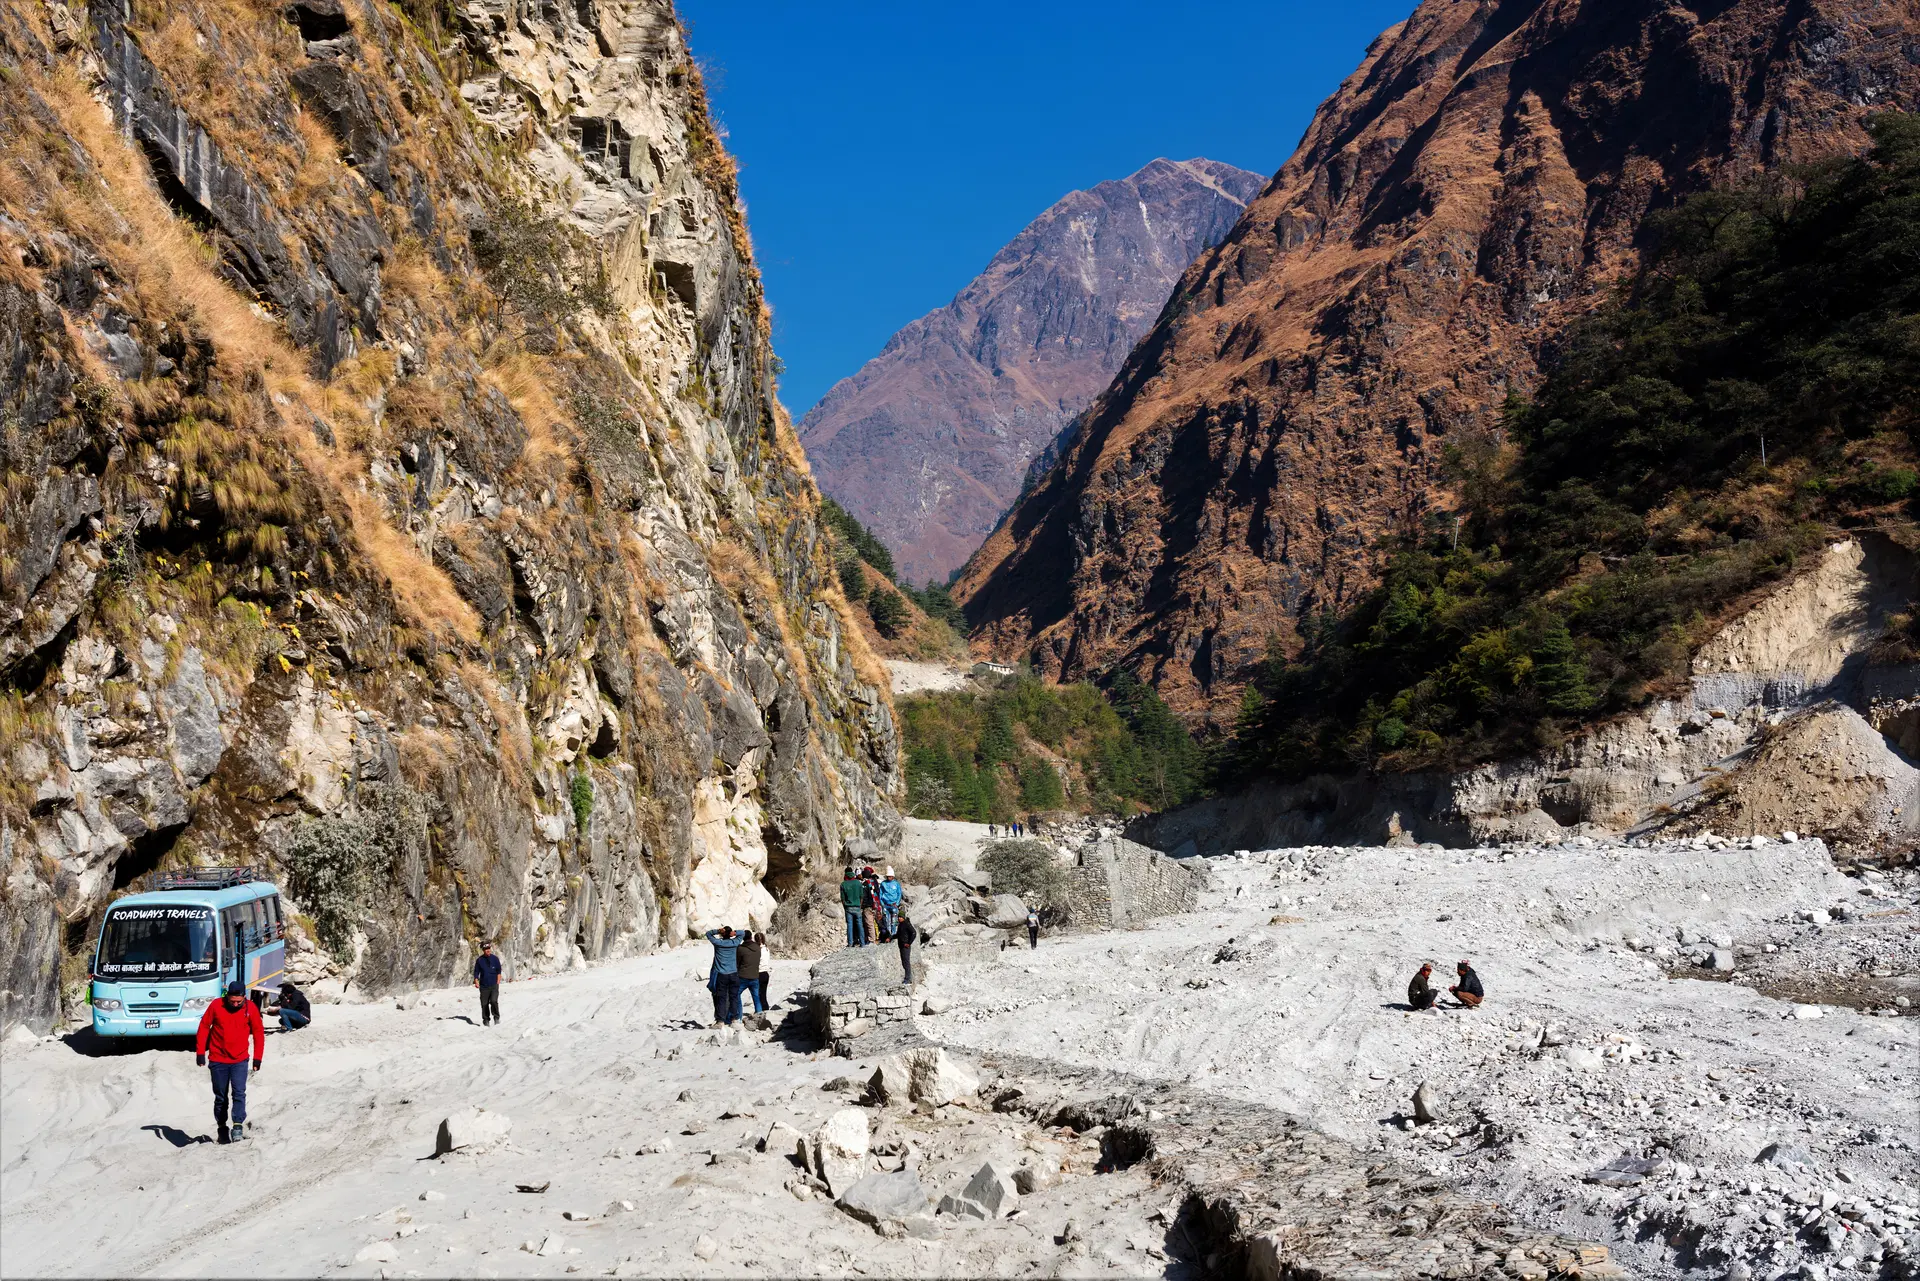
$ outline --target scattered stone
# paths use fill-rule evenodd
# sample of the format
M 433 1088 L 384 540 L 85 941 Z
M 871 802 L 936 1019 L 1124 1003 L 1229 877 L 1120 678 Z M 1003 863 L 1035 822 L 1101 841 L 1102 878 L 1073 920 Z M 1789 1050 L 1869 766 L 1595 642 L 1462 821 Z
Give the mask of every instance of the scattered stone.
M 1413 1115 L 1417 1124 L 1423 1125 L 1432 1123 L 1438 1119 L 1433 1109 L 1438 1099 L 1428 1082 L 1422 1082 L 1415 1091 L 1412 1097 Z
M 673 1148 L 673 1142 L 670 1136 L 664 1136 L 644 1143 L 636 1150 L 636 1155 L 655 1155 L 671 1152 Z
M 503 1114 L 479 1109 L 469 1109 L 443 1119 L 439 1127 L 434 1155 L 438 1157 L 456 1151 L 476 1154 L 492 1150 L 505 1142 L 511 1129 L 511 1120 Z
M 684 1088 L 676 1097 L 677 1102 L 685 1103 L 694 1102 L 695 1097 L 692 1091 Z
M 1000 1217 L 1012 1210 L 1018 1201 L 1019 1193 L 1012 1179 L 990 1160 L 979 1169 L 960 1194 L 962 1198 L 980 1206 L 986 1213 L 986 1217 Z
M 1717 971 L 1730 972 L 1735 968 L 1735 955 L 1729 948 L 1716 948 L 1710 951 L 1704 964 L 1706 968 Z
M 857 1180 L 836 1198 L 836 1204 L 852 1216 L 877 1227 L 887 1221 L 903 1221 L 924 1211 L 931 1198 L 914 1171 L 903 1170 L 898 1172 L 869 1174 Z
M 869 1140 L 868 1119 L 866 1113 L 856 1107 L 836 1111 L 808 1140 L 807 1153 L 810 1172 L 826 1184 L 828 1192 L 836 1196 L 865 1175 Z
M 838 1076 L 822 1084 L 822 1090 L 829 1092 L 850 1092 L 855 1091 L 859 1088 L 859 1084 L 852 1076 Z
M 1591 1047 L 1571 1045 L 1562 1045 L 1555 1053 L 1576 1071 L 1593 1072 L 1601 1070 L 1605 1061 L 1600 1051 Z
M 379 1240 L 371 1243 L 361 1248 L 354 1256 L 354 1263 L 391 1263 L 397 1259 L 397 1248 L 391 1240 Z
M 989 1217 L 985 1208 L 967 1198 L 946 1193 L 941 1198 L 936 1208 L 936 1213 L 956 1217 L 969 1217 L 983 1220 Z
M 719 1119 L 724 1120 L 746 1118 L 755 1118 L 757 1114 L 750 1106 L 743 1102 L 737 1102 L 724 1109 Z
M 1755 1158 L 1757 1162 L 1786 1168 L 1796 1165 L 1813 1165 L 1813 1158 L 1805 1149 L 1788 1143 L 1775 1142 L 1767 1145 Z
M 516 1191 L 531 1194 L 544 1194 L 551 1186 L 551 1179 L 537 1184 L 524 1183 L 516 1184 Z
M 954 1003 L 949 999 L 944 997 L 930 996 L 923 1001 L 921 1012 L 925 1015 L 938 1015 L 943 1014 L 951 1010 Z
M 446 1199 L 445 1194 L 435 1190 L 428 1190 L 420 1193 L 418 1199 L 423 1202 L 442 1201 Z
M 1638 1185 L 1647 1179 L 1671 1172 L 1674 1167 L 1665 1160 L 1640 1158 L 1623 1155 L 1615 1158 L 1584 1176 L 1585 1182 L 1610 1187 L 1626 1187 Z
M 797 1158 L 804 1166 L 807 1162 L 805 1135 L 784 1121 L 774 1121 L 757 1145 L 760 1150 L 768 1154 Z
M 708 1261 L 714 1258 L 718 1252 L 718 1245 L 711 1236 L 703 1234 L 696 1238 L 692 1251 L 695 1257 L 703 1261 Z
M 1821 1006 L 1810 1004 L 1793 1004 L 1792 1009 L 1792 1017 L 1798 1020 L 1812 1020 L 1824 1017 L 1824 1011 Z

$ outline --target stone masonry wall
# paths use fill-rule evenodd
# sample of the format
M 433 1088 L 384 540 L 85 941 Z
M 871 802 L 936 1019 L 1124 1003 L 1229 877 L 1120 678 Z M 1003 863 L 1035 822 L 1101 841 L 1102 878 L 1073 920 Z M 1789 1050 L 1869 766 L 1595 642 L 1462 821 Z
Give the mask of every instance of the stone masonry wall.
M 1192 910 L 1198 897 L 1199 877 L 1190 869 L 1159 852 L 1117 836 L 1104 838 L 1082 850 L 1069 874 L 1068 919 L 1074 926 L 1093 929 L 1134 927 L 1151 918 Z

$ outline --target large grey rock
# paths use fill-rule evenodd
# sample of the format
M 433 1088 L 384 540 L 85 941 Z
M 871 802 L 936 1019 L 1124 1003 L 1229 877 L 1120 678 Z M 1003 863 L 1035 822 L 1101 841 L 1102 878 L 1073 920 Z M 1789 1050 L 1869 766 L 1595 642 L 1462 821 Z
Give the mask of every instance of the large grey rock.
M 989 1161 L 980 1168 L 960 1193 L 961 1197 L 982 1207 L 990 1217 L 1000 1217 L 1010 1212 L 1018 1202 L 1019 1194 L 1012 1177 L 993 1162 Z
M 473 1154 L 489 1151 L 505 1143 L 511 1130 L 511 1120 L 504 1114 L 477 1109 L 470 1109 L 444 1118 L 440 1125 L 436 1141 L 435 1157 L 458 1151 Z
M 929 1194 L 914 1170 L 902 1170 L 897 1172 L 869 1174 L 857 1180 L 836 1198 L 836 1204 L 851 1215 L 876 1226 L 885 1220 L 904 1220 L 925 1210 L 930 1202 Z
M 826 1184 L 831 1194 L 837 1196 L 866 1175 L 870 1135 L 867 1113 L 857 1108 L 846 1108 L 836 1112 L 809 1136 L 807 1148 L 809 1169 Z
M 1017 896 L 1010 894 L 998 894 L 990 901 L 986 916 L 986 923 L 994 928 L 1009 929 L 1024 926 L 1029 909 Z
M 1415 1091 L 1412 1097 L 1415 1121 L 1419 1124 L 1429 1124 L 1438 1119 L 1434 1109 L 1438 1098 L 1428 1082 L 1422 1082 Z

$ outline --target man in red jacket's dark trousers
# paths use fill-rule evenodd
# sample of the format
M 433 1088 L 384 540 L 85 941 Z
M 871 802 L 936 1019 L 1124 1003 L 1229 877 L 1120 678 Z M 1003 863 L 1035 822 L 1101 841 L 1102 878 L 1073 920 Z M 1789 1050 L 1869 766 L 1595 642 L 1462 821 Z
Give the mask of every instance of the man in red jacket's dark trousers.
M 244 985 L 237 981 L 230 984 L 222 1000 L 209 1006 L 202 1018 L 196 1038 L 196 1064 L 210 1067 L 219 1143 L 243 1141 L 249 1056 L 253 1071 L 261 1070 L 264 1048 L 264 1025 L 258 1006 L 248 1000 Z M 228 1094 L 232 1099 L 232 1126 L 228 1128 Z

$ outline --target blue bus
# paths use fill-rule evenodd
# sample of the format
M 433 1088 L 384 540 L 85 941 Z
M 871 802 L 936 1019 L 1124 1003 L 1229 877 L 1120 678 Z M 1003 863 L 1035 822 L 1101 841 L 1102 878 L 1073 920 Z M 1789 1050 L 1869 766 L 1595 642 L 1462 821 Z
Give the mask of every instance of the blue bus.
M 255 1000 L 277 990 L 285 971 L 285 921 L 278 889 L 253 868 L 201 868 L 160 874 L 155 890 L 124 897 L 110 905 L 102 925 L 91 972 L 90 996 L 95 1033 L 104 1037 L 194 1036 L 204 1011 L 234 980 L 244 983 Z

